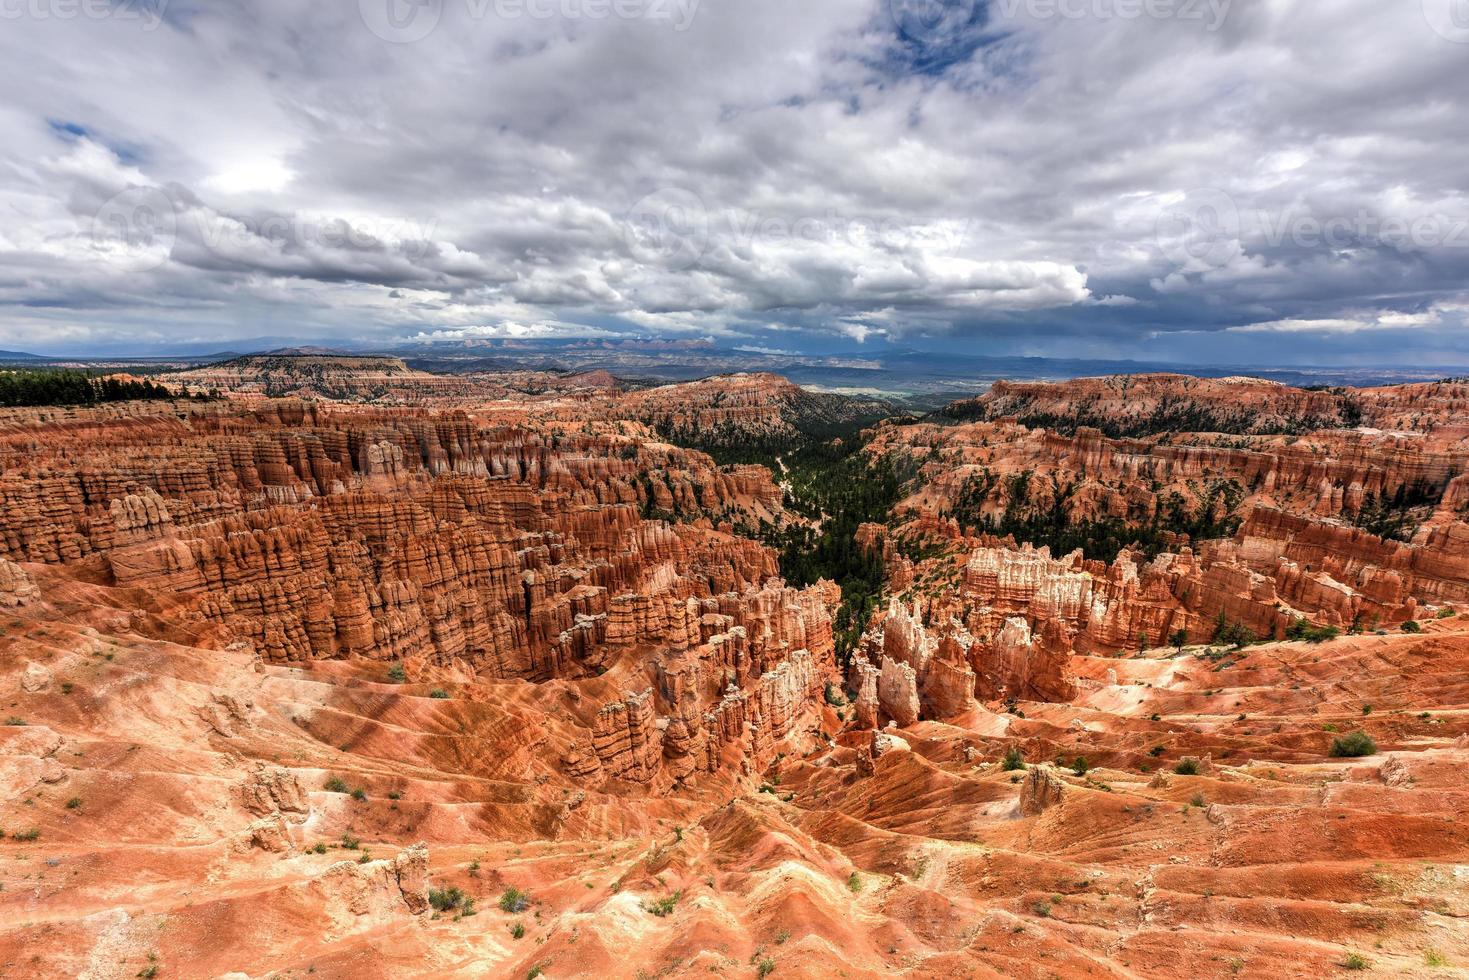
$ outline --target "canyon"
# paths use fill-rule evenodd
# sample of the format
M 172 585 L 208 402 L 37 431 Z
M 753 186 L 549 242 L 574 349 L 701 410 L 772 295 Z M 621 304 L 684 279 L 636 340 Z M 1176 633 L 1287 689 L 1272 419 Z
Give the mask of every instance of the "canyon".
M 1469 776 L 1469 382 L 1306 390 L 1255 380 L 1144 376 L 1008 383 L 924 417 L 900 416 L 883 403 L 808 391 L 772 374 L 738 374 L 648 388 L 597 371 L 429 373 L 393 359 L 280 353 L 155 377 L 214 398 L 0 409 L 0 883 L 0 977 L 823 976 L 1323 976 L 1356 969 L 1427 977 L 1469 969 Z M 897 488 L 846 542 L 828 540 L 856 520 L 802 500 L 802 485 L 852 481 Z M 881 589 L 864 602 L 840 568 L 796 566 L 797 550 L 876 567 Z

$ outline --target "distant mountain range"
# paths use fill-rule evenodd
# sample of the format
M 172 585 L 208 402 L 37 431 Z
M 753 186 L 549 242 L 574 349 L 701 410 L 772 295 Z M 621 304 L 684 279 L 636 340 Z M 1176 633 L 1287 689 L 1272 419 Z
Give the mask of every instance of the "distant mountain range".
M 1058 380 L 1119 374 L 1170 372 L 1209 378 L 1248 375 L 1300 387 L 1343 385 L 1367 386 L 1437 379 L 1454 374 L 1469 374 L 1469 367 L 1258 367 L 1247 365 L 1190 366 L 1164 362 L 981 355 L 887 347 L 853 352 L 811 354 L 722 346 L 710 340 L 600 339 L 556 340 L 484 340 L 410 344 L 276 347 L 256 353 L 278 356 L 388 356 L 401 358 L 410 368 L 444 375 L 513 369 L 573 373 L 603 370 L 634 384 L 656 385 L 736 372 L 772 372 L 812 390 L 889 400 L 915 410 L 932 409 L 954 400 L 982 394 L 995 380 Z M 222 363 L 245 355 L 235 351 L 165 357 L 51 357 L 16 351 L 0 351 L 0 364 L 133 369 L 145 372 Z

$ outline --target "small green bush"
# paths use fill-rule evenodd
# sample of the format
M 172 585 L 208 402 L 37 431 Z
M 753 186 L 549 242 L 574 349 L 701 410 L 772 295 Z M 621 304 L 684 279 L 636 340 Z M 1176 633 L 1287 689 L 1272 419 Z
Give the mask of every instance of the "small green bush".
M 1349 953 L 1341 963 L 1342 968 L 1355 971 L 1364 970 L 1368 968 L 1368 961 L 1363 957 L 1356 953 Z
M 1079 776 L 1084 775 L 1089 771 L 1090 765 L 1087 759 L 1083 756 L 1077 755 L 1071 764 L 1072 770 Z
M 352 790 L 351 795 L 353 799 L 360 802 L 367 800 L 368 797 L 366 792 L 363 788 L 359 787 Z
M 518 940 L 524 937 L 525 933 L 525 928 L 523 924 L 517 921 L 511 925 L 509 931 L 512 938 Z
M 358 850 L 360 846 L 360 839 L 348 833 L 343 833 L 340 839 L 340 843 L 343 848 L 349 850 Z
M 435 699 L 448 699 L 450 696 L 447 691 L 441 688 L 436 688 L 430 691 L 429 697 Z
M 348 787 L 344 780 L 335 776 L 328 779 L 324 784 L 323 789 L 329 792 L 346 794 L 348 791 Z
M 773 973 L 776 969 L 776 963 L 772 958 L 766 957 L 760 961 L 757 967 L 757 978 L 761 980 Z
M 675 892 L 671 895 L 658 899 L 644 905 L 644 910 L 658 917 L 667 917 L 675 911 L 677 904 L 681 897 L 681 890 Z
M 849 876 L 847 883 L 848 890 L 855 894 L 860 893 L 863 889 L 863 881 L 857 871 L 853 871 Z
M 466 898 L 458 887 L 451 886 L 443 889 L 437 889 L 431 888 L 428 893 L 429 904 L 436 910 L 441 912 L 451 910 L 460 907 Z
M 13 840 L 24 842 L 33 842 L 40 838 L 40 830 L 37 828 L 31 828 L 24 831 L 18 831 L 11 834 Z
M 1413 620 L 1408 620 L 1401 624 L 1400 630 L 1404 633 L 1416 634 L 1422 632 L 1422 628 L 1420 624 Z
M 1018 746 L 1011 746 L 1003 758 L 1001 765 L 1003 771 L 1009 771 L 1024 770 L 1026 766 L 1023 755 Z
M 501 910 L 511 914 L 517 914 L 524 911 L 529 906 L 529 898 L 528 894 L 512 886 L 507 888 L 502 892 L 498 903 Z
M 401 663 L 396 662 L 390 666 L 387 675 L 390 682 L 397 683 L 404 683 L 407 679 L 406 671 Z
M 1174 772 L 1179 775 L 1190 776 L 1194 776 L 1198 775 L 1200 770 L 1198 760 L 1191 758 L 1186 758 L 1179 761 L 1174 768 Z
M 1330 748 L 1330 756 L 1338 758 L 1349 758 L 1369 756 L 1375 754 L 1378 750 L 1376 745 L 1372 738 L 1361 730 L 1334 739 Z
M 1303 640 L 1309 643 L 1317 644 L 1333 640 L 1339 636 L 1341 632 L 1334 626 L 1315 626 L 1303 618 L 1294 621 L 1286 632 L 1286 638 L 1294 640 Z
M 70 810 L 76 810 L 81 808 L 84 802 L 78 797 L 72 797 L 66 801 L 65 807 Z

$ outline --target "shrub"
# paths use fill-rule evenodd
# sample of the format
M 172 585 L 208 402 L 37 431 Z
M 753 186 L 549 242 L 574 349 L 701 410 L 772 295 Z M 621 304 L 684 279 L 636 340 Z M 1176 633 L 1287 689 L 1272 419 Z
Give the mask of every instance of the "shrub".
M 1242 623 L 1235 621 L 1227 621 L 1222 612 L 1217 622 L 1213 642 L 1229 645 L 1235 649 L 1240 649 L 1257 641 L 1255 633 Z
M 1450 607 L 1444 607 L 1438 611 L 1435 617 L 1437 619 L 1442 619 L 1451 618 L 1457 614 L 1454 609 Z
M 1165 746 L 1160 744 L 1154 746 L 1149 750 L 1149 754 L 1154 757 L 1157 757 L 1161 755 L 1166 751 Z
M 658 899 L 644 905 L 644 910 L 658 917 L 667 917 L 673 913 L 681 896 L 681 890 L 675 892 L 671 895 Z
M 1004 756 L 1001 765 L 1003 771 L 1009 771 L 1024 770 L 1026 766 L 1023 755 L 1018 746 L 1011 746 Z
M 334 793 L 348 793 L 347 783 L 339 777 L 330 777 L 325 783 L 323 787 L 326 791 Z
M 343 833 L 340 839 L 340 843 L 343 848 L 350 850 L 358 850 L 360 846 L 360 840 L 349 833 Z
M 444 689 L 436 688 L 430 692 L 429 697 L 435 699 L 447 699 L 451 696 Z
M 1418 634 L 1422 632 L 1422 628 L 1420 624 L 1413 620 L 1408 620 L 1401 624 L 1400 630 L 1404 633 Z
M 1286 635 L 1288 639 L 1297 640 L 1303 640 L 1309 643 L 1316 644 L 1330 641 L 1338 637 L 1340 631 L 1334 626 L 1315 626 L 1303 618 L 1295 620 L 1287 630 Z
M 457 908 L 464 902 L 465 897 L 459 888 L 452 886 L 444 889 L 429 889 L 428 896 L 429 904 L 436 910 L 442 912 Z
M 78 797 L 72 797 L 66 801 L 65 807 L 70 810 L 76 810 L 81 808 L 84 802 Z
M 1347 758 L 1369 756 L 1377 753 L 1377 747 L 1373 739 L 1363 731 L 1359 730 L 1350 734 L 1333 739 L 1330 749 L 1330 757 Z
M 1369 964 L 1365 958 L 1356 953 L 1348 953 L 1340 965 L 1345 969 L 1357 971 L 1367 969 Z
M 369 852 L 365 848 L 360 854 L 357 863 L 360 864 L 367 864 L 372 860 Z
M 1373 710 L 1372 704 L 1365 704 L 1361 709 L 1361 713 L 1365 716 L 1371 714 Z
M 857 894 L 861 892 L 863 888 L 863 882 L 858 872 L 854 870 L 849 876 L 847 883 L 847 887 L 853 894 Z
M 327 845 L 323 842 L 318 842 L 309 850 L 318 855 L 327 853 Z
M 475 900 L 470 897 L 464 897 L 460 910 L 460 917 L 469 917 L 478 913 L 475 907 Z
M 11 834 L 13 840 L 25 842 L 32 842 L 40 838 L 40 832 L 38 828 L 31 828 L 25 831 L 19 831 Z
M 367 793 L 363 788 L 359 787 L 352 790 L 351 795 L 353 799 L 360 802 L 367 800 Z
M 27 722 L 22 718 L 11 716 L 6 719 L 5 725 L 10 726 L 26 726 Z
M 510 926 L 509 931 L 512 938 L 518 940 L 524 937 L 525 933 L 525 928 L 523 924 L 517 921 Z
M 1206 804 L 1206 800 L 1202 793 L 1197 793 L 1190 799 L 1190 805 L 1197 808 L 1203 808 Z
M 757 978 L 763 979 L 775 971 L 776 967 L 776 963 L 772 958 L 766 957 L 760 961 L 757 967 Z
M 1424 962 L 1426 966 L 1433 967 L 1444 967 L 1448 965 L 1447 959 L 1438 951 L 1430 948 L 1424 951 Z
M 1198 775 L 1200 770 L 1198 760 L 1193 758 L 1184 758 L 1177 763 L 1174 768 L 1174 772 L 1179 775 L 1190 776 L 1194 776 Z
M 402 799 L 402 792 L 395 790 L 388 792 L 387 796 L 390 800 L 395 801 Z
M 1072 770 L 1079 776 L 1084 775 L 1091 769 L 1086 757 L 1077 755 L 1071 764 Z
M 512 886 L 506 888 L 502 893 L 499 899 L 499 906 L 502 911 L 513 914 L 517 914 L 525 910 L 529 904 L 529 895 L 518 888 Z
M 390 666 L 387 674 L 389 681 L 395 683 L 404 683 L 407 679 L 406 671 L 401 663 L 396 662 Z
M 828 682 L 825 686 L 824 693 L 824 697 L 827 704 L 833 707 L 844 707 L 847 703 L 845 698 L 835 684 Z

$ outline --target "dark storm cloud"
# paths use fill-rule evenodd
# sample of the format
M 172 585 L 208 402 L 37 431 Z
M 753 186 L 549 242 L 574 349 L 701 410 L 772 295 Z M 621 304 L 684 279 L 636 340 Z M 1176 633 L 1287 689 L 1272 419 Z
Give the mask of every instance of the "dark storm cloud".
M 374 341 L 397 337 L 546 336 L 614 331 L 736 338 L 775 348 L 823 337 L 1188 359 L 1278 354 L 1300 360 L 1430 356 L 1462 349 L 1469 220 L 1469 116 L 1459 96 L 1469 42 L 1431 1 L 1313 5 L 1241 0 L 807 0 L 460 0 L 221 4 L 150 1 L 143 17 L 74 16 L 35 0 L 0 33 L 9 104 L 1 110 L 0 347 L 54 350 L 126 343 L 167 346 L 273 335 Z

